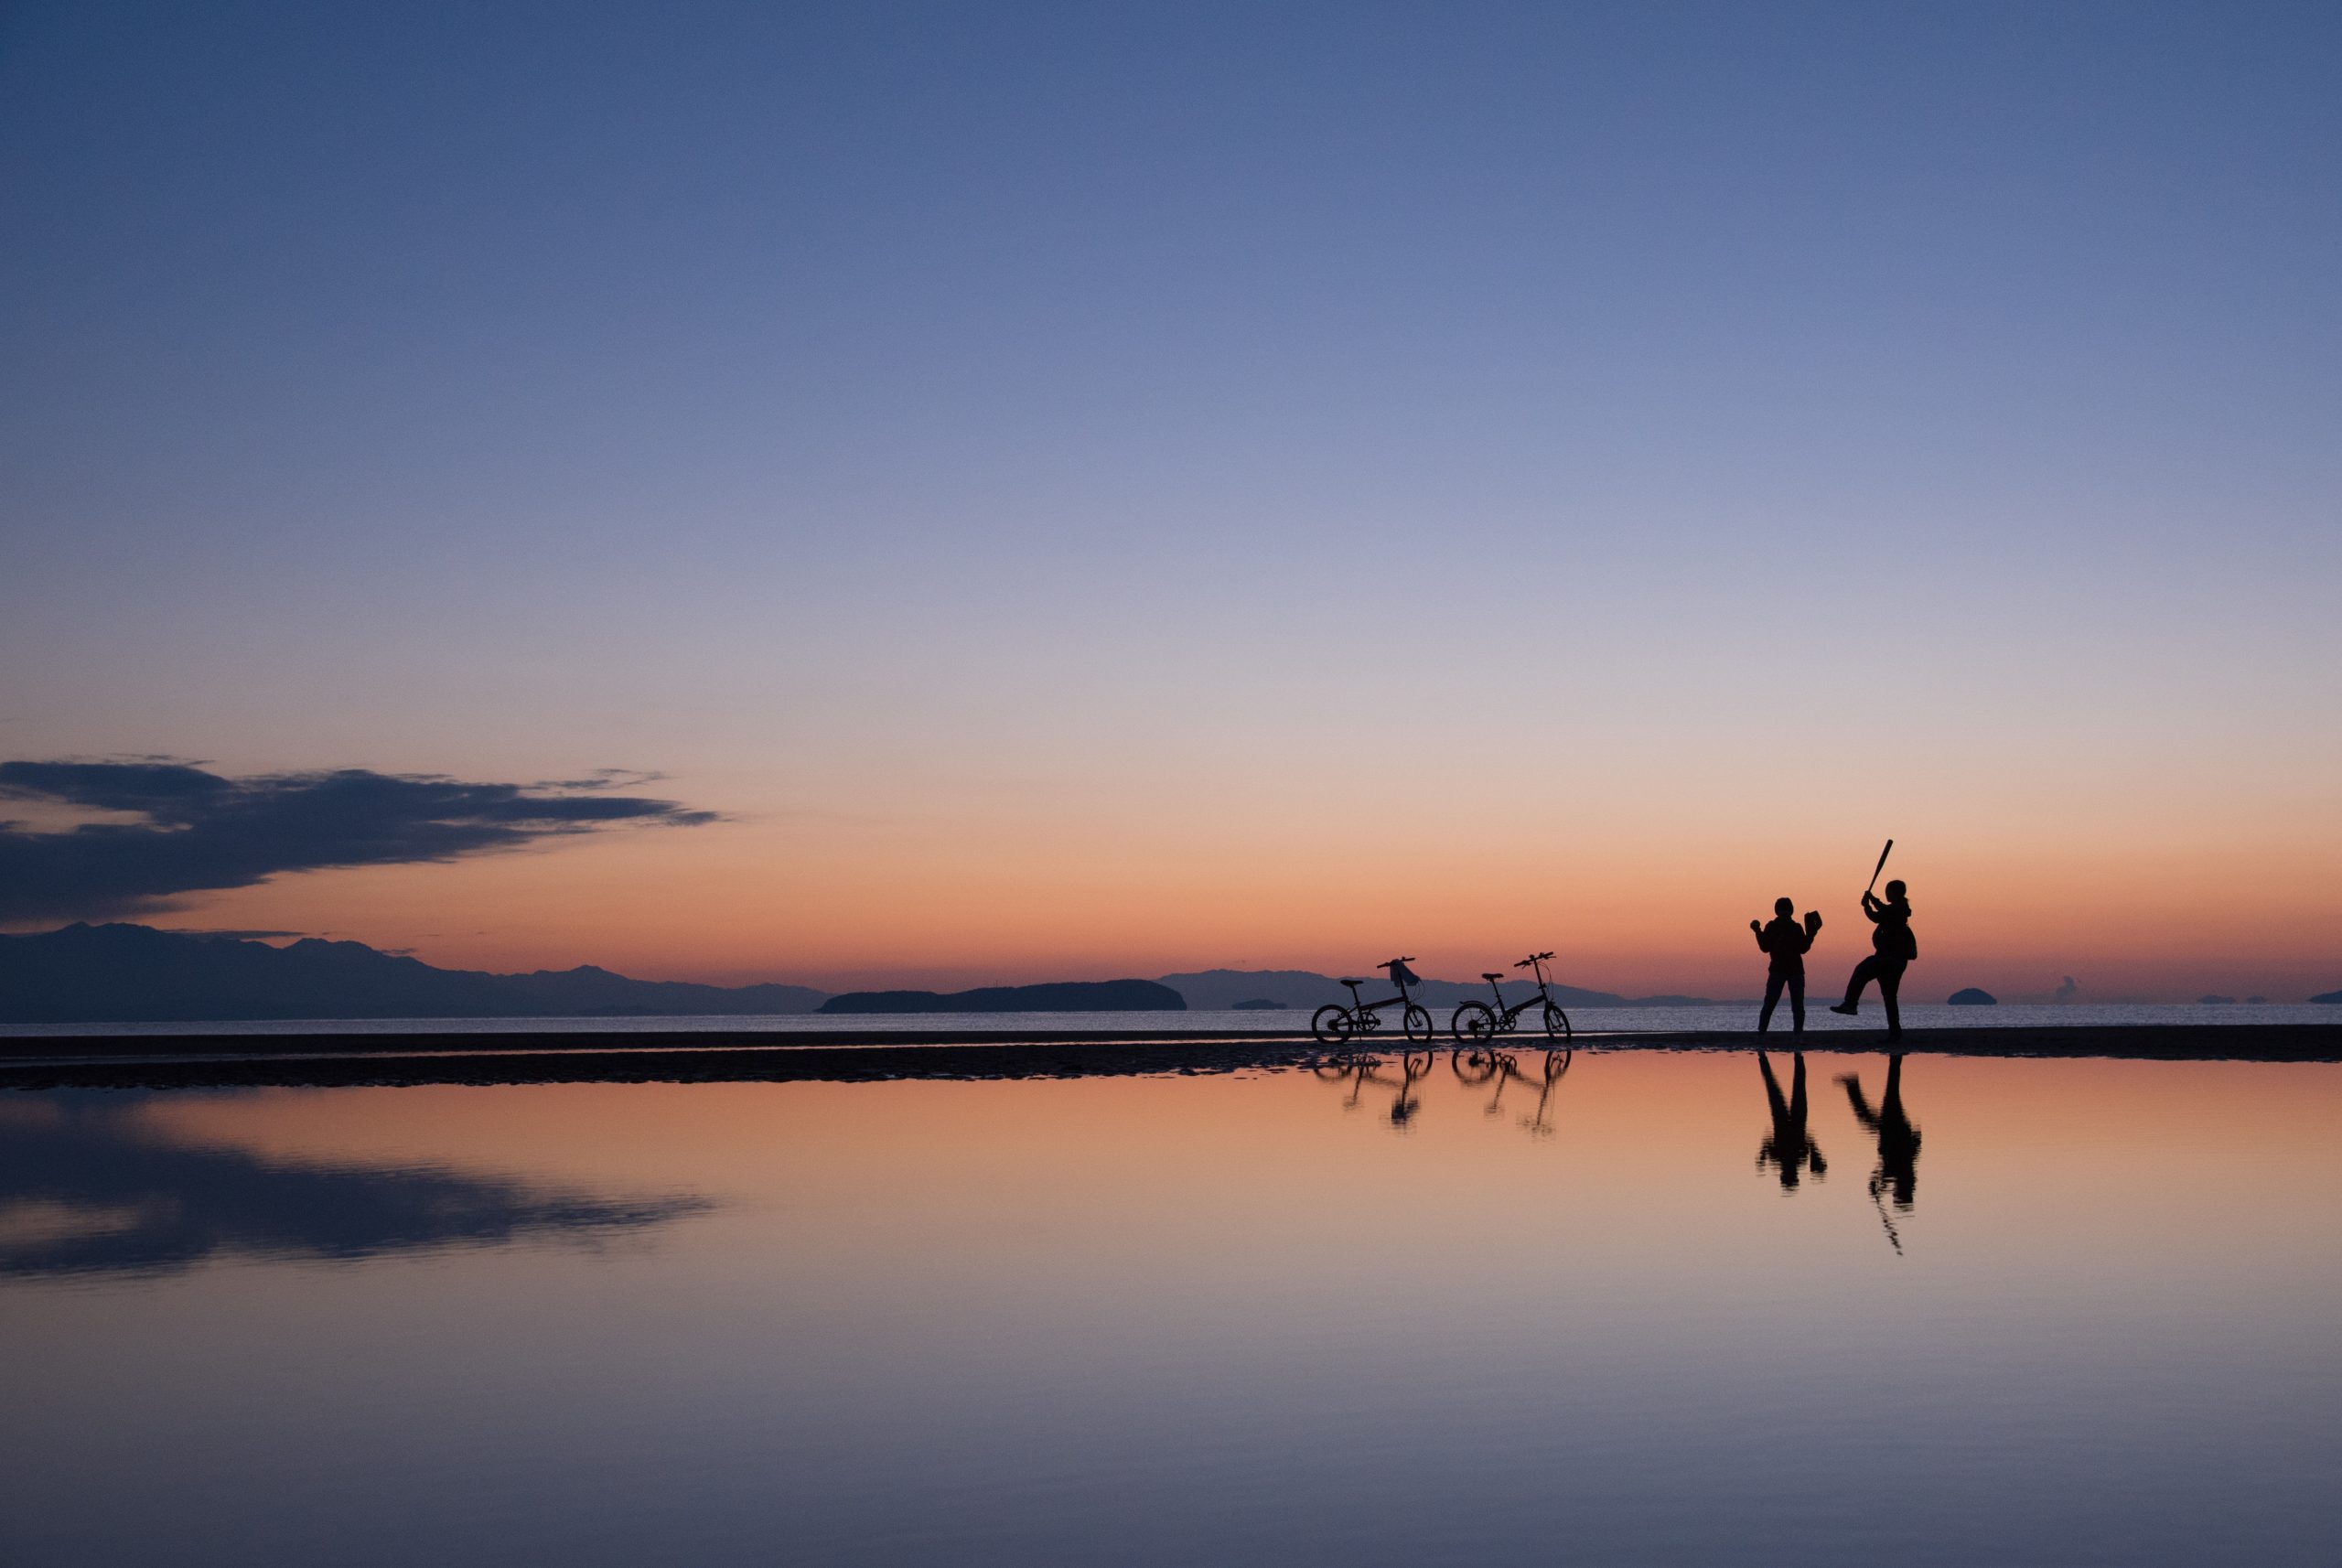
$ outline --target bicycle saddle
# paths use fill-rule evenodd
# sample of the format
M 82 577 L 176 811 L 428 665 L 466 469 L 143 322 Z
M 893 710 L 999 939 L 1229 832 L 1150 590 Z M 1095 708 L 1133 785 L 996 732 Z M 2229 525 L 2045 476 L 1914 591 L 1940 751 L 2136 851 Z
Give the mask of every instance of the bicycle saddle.
M 1350 978 L 1345 977 L 1338 982 L 1346 986 L 1355 988 L 1367 983 L 1359 978 Z
M 1492 982 L 1500 981 L 1503 977 L 1501 972 L 1484 972 L 1481 978 Z

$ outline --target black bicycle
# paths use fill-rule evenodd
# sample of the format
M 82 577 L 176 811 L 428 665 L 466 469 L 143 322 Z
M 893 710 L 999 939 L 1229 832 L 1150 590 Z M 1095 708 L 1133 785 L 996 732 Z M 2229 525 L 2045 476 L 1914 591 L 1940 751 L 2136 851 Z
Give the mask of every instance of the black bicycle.
M 1507 1004 L 1500 993 L 1501 972 L 1483 973 L 1495 993 L 1496 1006 L 1477 1001 L 1466 1002 L 1456 1008 L 1451 1019 L 1451 1031 L 1456 1041 L 1477 1046 L 1500 1035 L 1517 1032 L 1522 1015 L 1533 1009 L 1542 1009 L 1542 1020 L 1548 1037 L 1567 1043 L 1573 1035 L 1567 1015 L 1548 993 L 1548 980 L 1541 965 L 1553 957 L 1552 951 L 1533 954 L 1511 967 L 1531 969 L 1537 983 L 1537 994 L 1517 1004 Z
M 1399 994 L 1370 1003 L 1360 1000 L 1358 989 L 1367 982 L 1360 978 L 1344 978 L 1339 982 L 1350 990 L 1350 1004 L 1328 1004 L 1317 1009 L 1312 1019 L 1312 1031 L 1318 1042 L 1329 1046 L 1344 1046 L 1359 1036 L 1370 1036 L 1381 1026 L 1380 1009 L 1394 1006 L 1402 1008 L 1402 1031 L 1409 1041 L 1427 1044 L 1434 1036 L 1434 1025 L 1428 1011 L 1413 1000 L 1408 988 L 1419 980 L 1407 966 L 1413 960 L 1402 956 L 1378 966 L 1389 972 Z

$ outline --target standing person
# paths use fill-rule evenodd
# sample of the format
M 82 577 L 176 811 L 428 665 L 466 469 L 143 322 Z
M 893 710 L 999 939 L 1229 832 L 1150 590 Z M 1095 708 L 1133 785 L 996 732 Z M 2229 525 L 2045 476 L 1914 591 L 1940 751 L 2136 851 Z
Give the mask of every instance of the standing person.
M 1917 957 L 1916 940 L 1909 925 L 1912 912 L 1902 880 L 1888 881 L 1884 900 L 1865 891 L 1861 904 L 1865 917 L 1874 923 L 1873 954 L 1857 965 L 1849 981 L 1845 1000 L 1830 1010 L 1846 1015 L 1857 1015 L 1861 993 L 1871 981 L 1877 981 L 1886 1011 L 1889 1040 L 1900 1039 L 1898 989 L 1906 966 Z
M 1801 924 L 1796 918 L 1793 900 L 1783 897 L 1775 902 L 1776 918 L 1766 926 L 1751 920 L 1758 948 L 1769 956 L 1768 975 L 1757 1027 L 1760 1034 L 1766 1033 L 1785 986 L 1791 1001 L 1794 1033 L 1802 1034 L 1805 1022 L 1805 986 L 1804 956 L 1810 949 L 1822 921 L 1818 911 L 1809 911 Z

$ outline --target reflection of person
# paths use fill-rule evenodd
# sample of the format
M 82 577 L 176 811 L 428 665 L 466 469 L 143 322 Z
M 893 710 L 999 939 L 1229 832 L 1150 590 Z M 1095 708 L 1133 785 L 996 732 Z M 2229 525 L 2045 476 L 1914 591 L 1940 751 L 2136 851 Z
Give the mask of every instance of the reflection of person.
M 1766 926 L 1751 920 L 1758 948 L 1769 956 L 1768 975 L 1756 1031 L 1765 1034 L 1785 986 L 1791 1002 L 1794 1032 L 1802 1033 L 1805 1021 L 1804 989 L 1804 956 L 1810 949 L 1822 921 L 1818 911 L 1809 911 L 1801 924 L 1796 918 L 1793 900 L 1784 897 L 1776 900 L 1776 918 Z
M 1877 1136 L 1878 1166 L 1870 1182 L 1873 1195 L 1891 1188 L 1896 1208 L 1908 1211 L 1913 1206 L 1916 1186 L 1916 1160 L 1920 1145 L 1920 1134 L 1909 1121 L 1902 1101 L 1900 1079 L 1904 1058 L 1900 1052 L 1890 1055 L 1883 1101 L 1875 1112 L 1867 1101 L 1856 1075 L 1842 1074 L 1838 1080 L 1846 1090 L 1856 1118 Z
M 1886 1010 L 1889 1039 L 1900 1038 L 1898 989 L 1906 966 L 1917 957 L 1916 940 L 1908 926 L 1912 912 L 1902 880 L 1887 882 L 1884 900 L 1865 891 L 1861 904 L 1865 917 L 1874 923 L 1873 954 L 1857 965 L 1849 981 L 1844 1002 L 1831 1006 L 1833 1013 L 1853 1015 L 1858 1013 L 1860 994 L 1871 981 L 1876 980 Z
M 1783 1190 L 1796 1190 L 1801 1171 L 1809 1167 L 1817 1180 L 1826 1175 L 1826 1159 L 1809 1136 L 1806 1068 L 1801 1052 L 1795 1053 L 1791 1092 L 1786 1102 L 1766 1052 L 1757 1052 L 1773 1125 L 1771 1136 L 1760 1145 L 1756 1165 L 1760 1171 L 1769 1165 L 1778 1166 Z

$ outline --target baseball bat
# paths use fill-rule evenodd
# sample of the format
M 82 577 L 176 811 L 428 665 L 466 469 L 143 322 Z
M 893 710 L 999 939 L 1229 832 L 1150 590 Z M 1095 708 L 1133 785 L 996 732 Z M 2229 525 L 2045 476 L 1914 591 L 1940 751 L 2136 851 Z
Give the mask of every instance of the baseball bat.
M 1894 841 L 1890 838 L 1886 842 L 1874 871 L 1870 885 L 1865 890 L 1866 895 L 1875 890 L 1878 877 L 1883 869 L 1888 855 L 1892 849 Z

